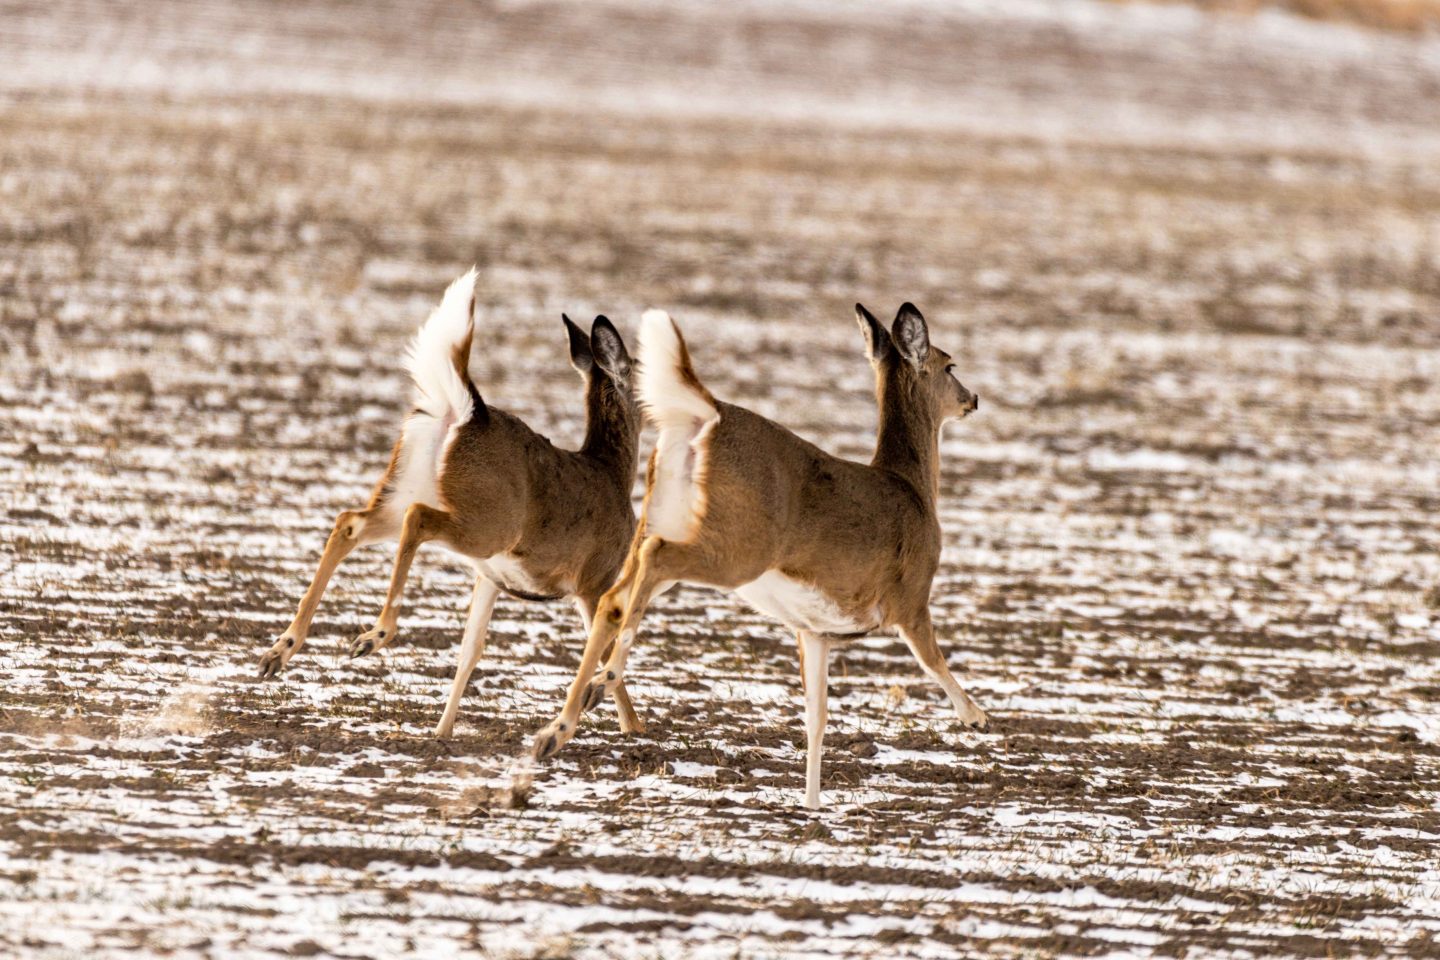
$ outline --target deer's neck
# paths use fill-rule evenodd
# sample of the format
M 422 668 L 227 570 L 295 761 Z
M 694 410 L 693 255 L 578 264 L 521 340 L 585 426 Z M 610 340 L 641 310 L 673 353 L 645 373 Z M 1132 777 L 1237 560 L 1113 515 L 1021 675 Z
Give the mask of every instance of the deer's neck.
M 876 451 L 871 465 L 888 470 L 911 482 L 933 513 L 939 495 L 939 443 L 940 423 L 924 406 L 910 398 L 904 384 L 882 383 L 879 390 L 880 415 Z
M 620 395 L 612 384 L 597 377 L 591 383 L 587 391 L 586 430 L 581 452 L 613 466 L 625 478 L 633 478 L 638 454 L 638 415 Z

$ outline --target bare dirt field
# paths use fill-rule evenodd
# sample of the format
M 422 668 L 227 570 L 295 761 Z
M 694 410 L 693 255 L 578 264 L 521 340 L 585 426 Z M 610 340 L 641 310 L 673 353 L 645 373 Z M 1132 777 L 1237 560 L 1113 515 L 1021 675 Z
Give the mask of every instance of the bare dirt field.
M 0 3 L 0 387 L 0 955 L 32 957 L 445 957 L 1433 956 L 1440 955 L 1440 55 L 1436 40 L 1382 37 L 1275 16 L 1213 22 L 1192 11 L 1088 4 L 662 7 L 639 3 L 434 6 L 147 4 L 124 15 L 105 5 Z M 851 642 L 834 658 L 823 813 L 803 811 L 802 705 L 793 638 L 724 595 L 679 588 L 657 603 L 626 677 L 649 731 L 626 738 L 604 706 L 518 804 L 505 797 L 508 764 L 557 712 L 583 638 L 570 606 L 502 600 L 453 741 L 429 737 L 448 688 L 470 575 L 438 547 L 420 552 L 395 649 L 352 663 L 347 644 L 374 621 L 389 572 L 389 548 L 358 552 L 341 568 L 304 650 L 277 681 L 256 679 L 257 660 L 288 622 L 337 511 L 360 505 L 384 463 L 408 397 L 399 351 L 447 282 L 474 263 L 482 278 L 474 372 L 486 396 L 567 446 L 580 440 L 582 408 L 559 317 L 607 313 L 631 341 L 643 307 L 671 309 L 715 394 L 772 416 L 836 453 L 868 459 L 876 421 L 853 301 L 886 315 L 913 299 L 984 404 L 943 438 L 944 559 L 933 608 L 952 667 L 993 718 L 989 733 L 966 732 L 896 638 Z

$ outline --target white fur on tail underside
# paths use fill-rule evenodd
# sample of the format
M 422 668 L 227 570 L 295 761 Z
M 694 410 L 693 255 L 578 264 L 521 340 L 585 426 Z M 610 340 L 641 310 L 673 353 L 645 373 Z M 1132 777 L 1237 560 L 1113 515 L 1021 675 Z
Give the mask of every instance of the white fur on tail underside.
M 406 350 L 405 365 L 416 387 L 415 406 L 439 420 L 451 415 L 454 424 L 466 423 L 475 412 L 469 390 L 455 369 L 453 355 L 455 348 L 470 334 L 473 324 L 470 308 L 477 278 L 477 270 L 473 268 L 450 284 L 441 301 L 418 331 Z
M 667 312 L 652 309 L 643 315 L 640 329 L 638 393 L 648 417 L 658 428 L 655 476 L 646 509 L 647 534 L 682 543 L 693 538 L 706 509 L 706 481 L 709 435 L 721 416 L 710 398 L 681 374 L 682 346 L 680 336 Z

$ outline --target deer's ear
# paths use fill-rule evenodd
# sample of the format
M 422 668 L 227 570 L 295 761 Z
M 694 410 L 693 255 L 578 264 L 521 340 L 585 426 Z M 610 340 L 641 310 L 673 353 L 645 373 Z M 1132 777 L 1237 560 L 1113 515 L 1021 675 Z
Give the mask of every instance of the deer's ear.
M 868 358 L 874 363 L 879 363 L 892 352 L 893 348 L 890 336 L 876 318 L 862 305 L 858 303 L 855 306 L 857 322 L 865 338 Z
M 591 373 L 594 363 L 590 339 L 582 330 L 571 321 L 568 315 L 562 314 L 562 318 L 568 334 L 571 365 L 584 376 Z
M 891 334 L 896 349 L 905 360 L 914 366 L 922 365 L 928 357 L 930 348 L 927 325 L 923 317 L 911 302 L 906 302 L 901 307 L 893 323 Z
M 632 366 L 631 358 L 621 336 L 608 318 L 603 315 L 598 315 L 593 322 L 590 340 L 595 363 L 621 385 L 629 383 Z

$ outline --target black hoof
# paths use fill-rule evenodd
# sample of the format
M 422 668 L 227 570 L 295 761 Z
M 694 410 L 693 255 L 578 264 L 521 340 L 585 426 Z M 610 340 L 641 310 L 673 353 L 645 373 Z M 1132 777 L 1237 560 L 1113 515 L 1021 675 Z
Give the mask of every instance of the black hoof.
M 542 740 L 537 741 L 534 750 L 534 756 L 537 761 L 543 761 L 554 755 L 558 748 L 557 738 L 553 734 Z
M 363 640 L 357 640 L 352 646 L 350 653 L 351 658 L 354 659 L 365 656 L 374 650 L 374 646 L 373 641 L 367 639 Z
M 258 670 L 258 676 L 262 679 L 270 679 L 278 676 L 282 668 L 281 658 L 276 654 L 272 652 L 265 655 L 260 662 Z
M 595 709 L 604 700 L 606 693 L 605 688 L 603 684 L 592 684 L 586 691 L 584 704 L 582 709 L 586 711 Z

